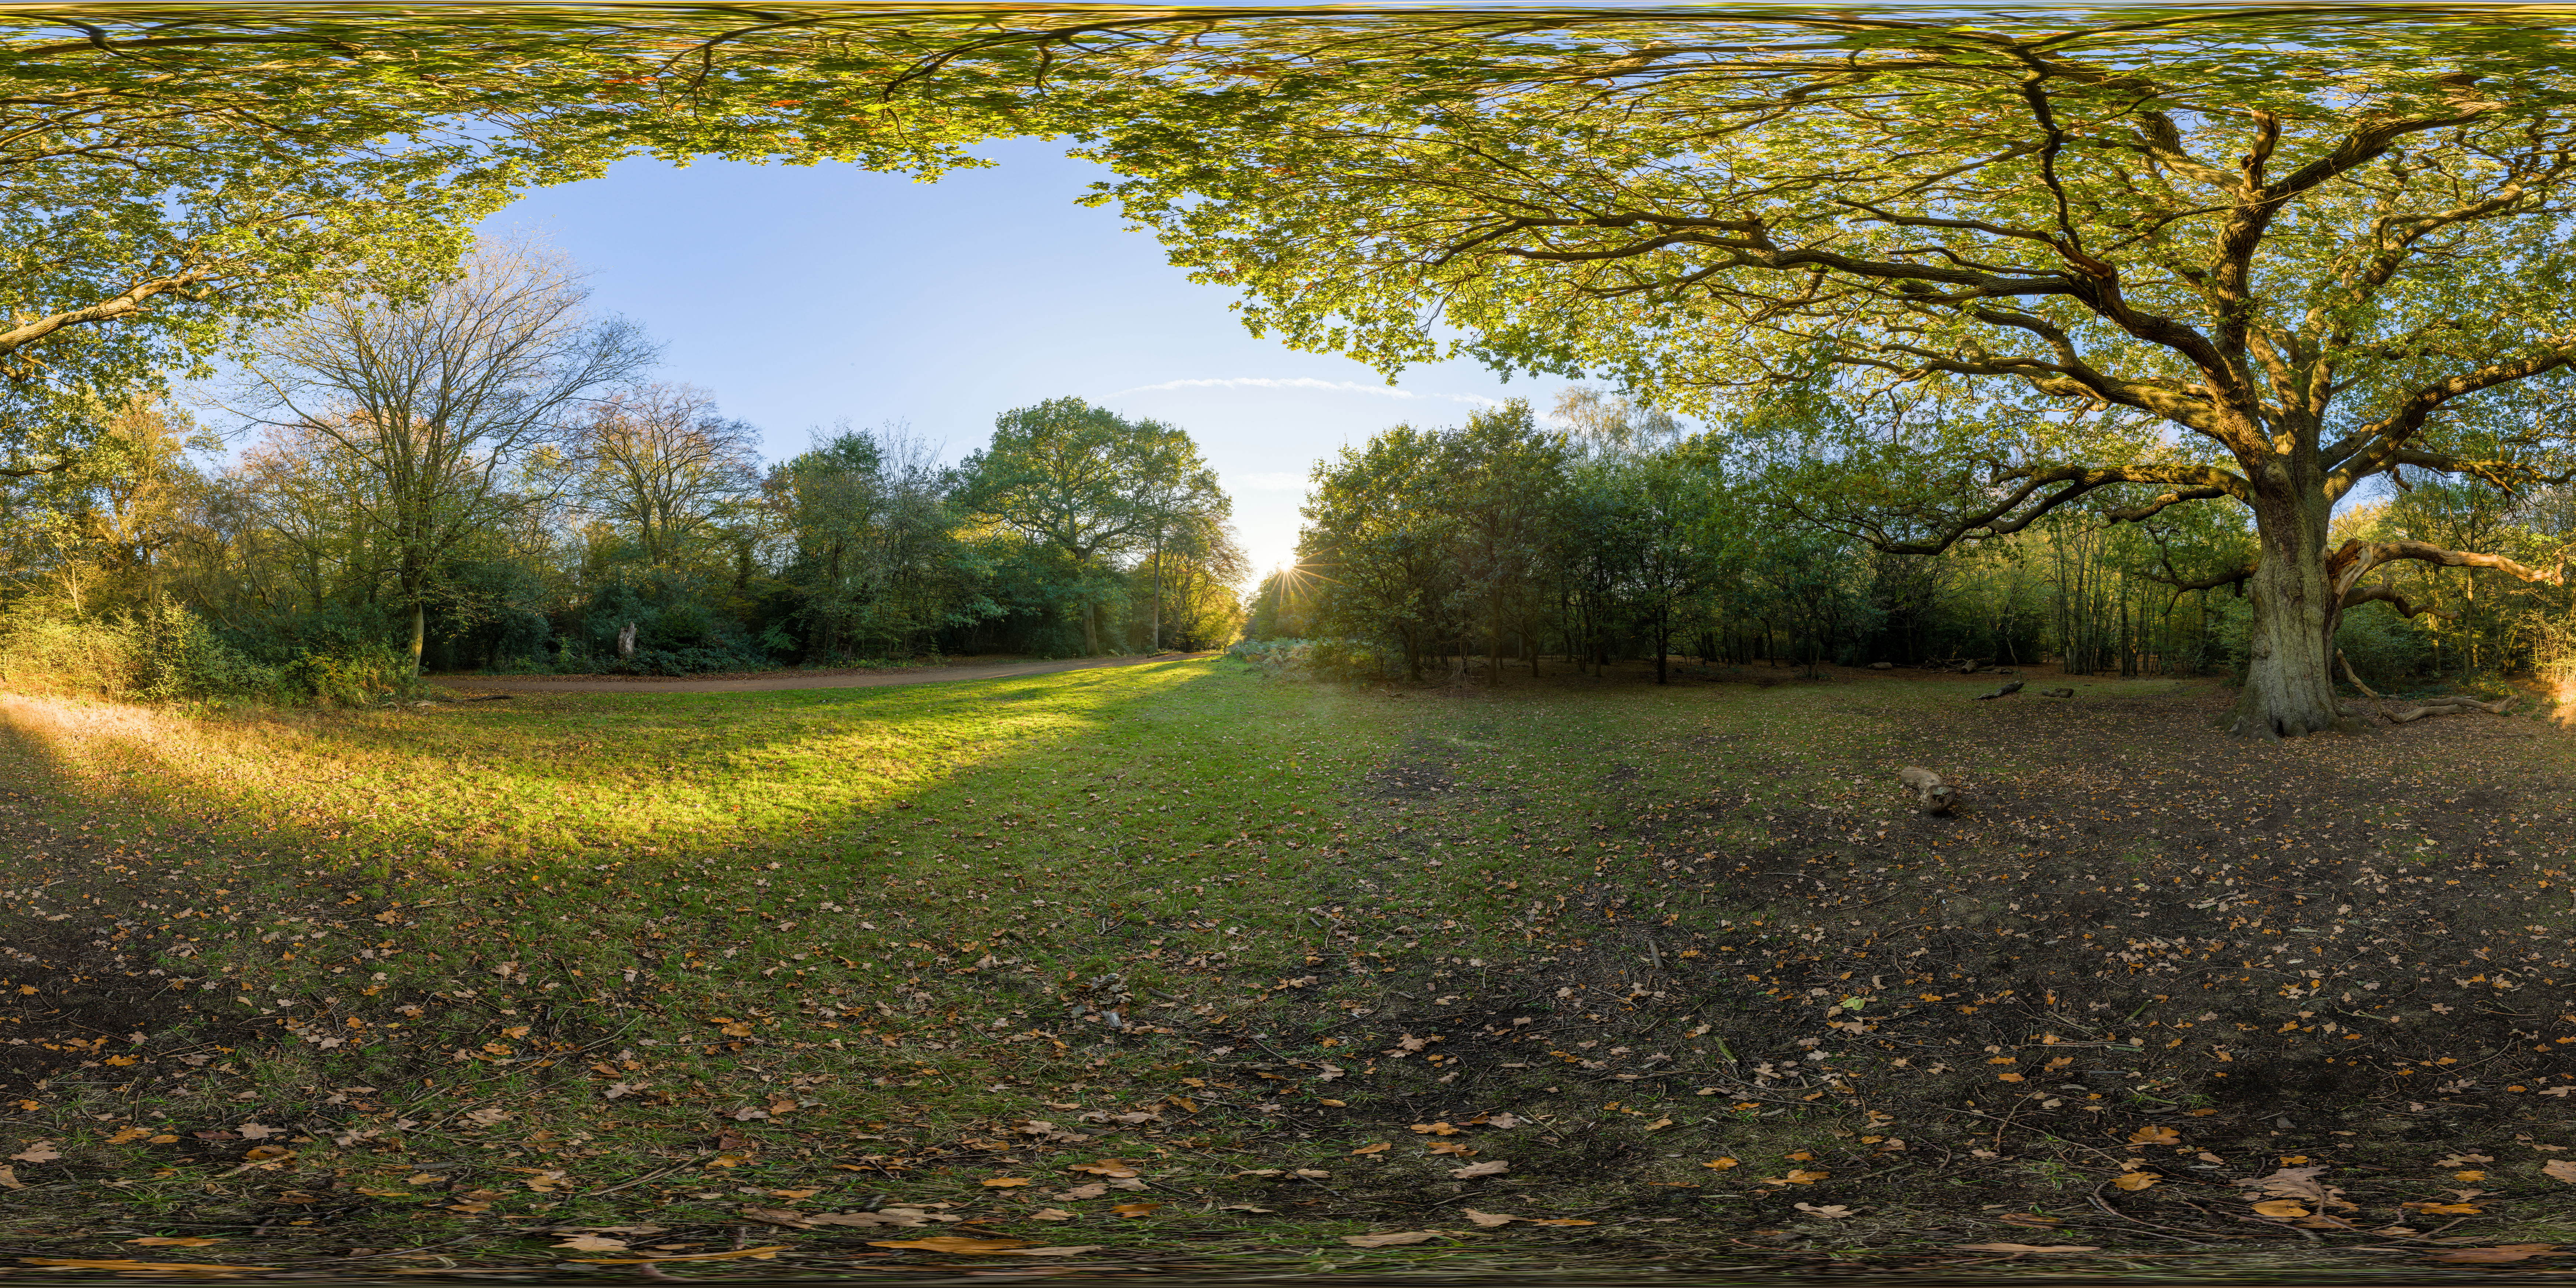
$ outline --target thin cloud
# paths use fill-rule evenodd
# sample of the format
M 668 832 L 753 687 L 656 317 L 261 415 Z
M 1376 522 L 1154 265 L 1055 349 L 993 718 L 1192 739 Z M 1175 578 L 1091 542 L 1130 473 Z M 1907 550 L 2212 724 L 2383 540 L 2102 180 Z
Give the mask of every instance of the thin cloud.
M 1287 472 L 1257 472 L 1232 475 L 1228 477 L 1245 489 L 1260 491 L 1301 491 L 1308 481 L 1305 475 Z
M 1403 400 L 1437 399 L 1484 407 L 1502 406 L 1498 400 L 1476 396 L 1447 394 L 1429 394 L 1344 381 L 1330 381 L 1314 378 L 1225 378 L 1176 380 L 1118 391 L 1110 396 L 1115 397 L 1133 393 L 1198 388 L 1229 388 L 1294 389 L 1371 394 Z

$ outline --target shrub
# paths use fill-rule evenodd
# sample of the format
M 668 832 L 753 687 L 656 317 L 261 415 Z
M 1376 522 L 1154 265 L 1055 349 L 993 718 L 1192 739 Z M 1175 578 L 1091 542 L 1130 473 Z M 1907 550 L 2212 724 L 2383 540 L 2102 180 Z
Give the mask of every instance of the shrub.
M 279 668 L 262 665 L 218 639 L 202 620 L 175 602 L 133 614 L 86 618 L 62 614 L 49 604 L 23 603 L 0 626 L 0 684 L 27 691 L 102 697 L 117 700 L 278 700 L 291 688 Z
M 1241 641 L 1228 649 L 1228 656 L 1248 662 L 1269 677 L 1312 680 L 1365 680 L 1391 677 L 1401 672 L 1401 659 L 1394 651 L 1371 641 L 1332 638 L 1324 639 L 1273 639 Z

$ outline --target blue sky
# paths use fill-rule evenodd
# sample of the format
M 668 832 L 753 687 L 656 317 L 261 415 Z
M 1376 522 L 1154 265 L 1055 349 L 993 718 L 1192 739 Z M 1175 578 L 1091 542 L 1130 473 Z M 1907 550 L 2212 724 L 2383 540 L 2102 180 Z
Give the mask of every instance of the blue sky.
M 726 412 L 761 427 L 772 460 L 802 451 L 818 428 L 903 421 L 952 461 L 983 445 L 998 412 L 1065 395 L 1189 429 L 1233 496 L 1240 537 L 1260 572 L 1292 557 L 1305 475 L 1315 461 L 1394 423 L 1452 424 L 1489 400 L 1527 396 L 1544 415 L 1562 381 L 1509 383 L 1471 362 L 1410 369 L 1392 389 L 1365 365 L 1252 337 L 1230 311 L 1231 292 L 1188 282 L 1148 233 L 1128 231 L 1117 212 L 1073 204 L 1104 171 L 1032 140 L 986 148 L 1000 164 L 926 184 L 842 166 L 807 168 L 704 162 L 684 169 L 646 160 L 625 162 L 598 180 L 537 191 L 487 221 L 486 235 L 537 235 L 588 272 L 595 308 L 636 319 L 667 347 L 661 377 L 711 389 Z

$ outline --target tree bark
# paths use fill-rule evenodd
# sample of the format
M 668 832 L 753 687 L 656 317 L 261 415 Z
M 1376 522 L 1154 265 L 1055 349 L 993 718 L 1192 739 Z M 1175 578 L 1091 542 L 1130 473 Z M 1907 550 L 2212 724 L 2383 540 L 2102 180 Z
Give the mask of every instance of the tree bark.
M 425 604 L 416 596 L 412 602 L 408 647 L 412 673 L 416 678 L 421 674 L 425 643 Z
M 2331 508 L 2319 478 L 2259 478 L 2253 502 L 2261 557 L 2246 587 L 2253 609 L 2244 689 L 2226 727 L 2231 734 L 2262 738 L 2296 737 L 2327 730 L 2359 728 L 2358 722 L 2343 714 L 2332 688 L 2332 635 L 2339 620 L 2339 597 L 2326 568 L 2325 539 Z

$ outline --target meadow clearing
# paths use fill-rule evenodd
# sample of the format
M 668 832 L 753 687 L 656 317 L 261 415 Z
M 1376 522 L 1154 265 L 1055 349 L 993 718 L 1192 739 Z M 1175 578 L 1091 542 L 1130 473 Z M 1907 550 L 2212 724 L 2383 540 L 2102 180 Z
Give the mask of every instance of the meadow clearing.
M 27 697 L 0 698 L 8 880 L 0 893 L 0 1235 L 29 1258 L 423 1270 L 643 1262 L 648 1274 L 949 1273 L 962 1266 L 1499 1270 L 1633 1262 L 2198 1265 L 2532 1258 L 2576 1237 L 2569 869 L 2576 836 L 2576 741 L 2559 725 L 2523 717 L 2433 719 L 2375 734 L 2258 745 L 2209 732 L 2231 695 L 2212 681 L 2075 679 L 2073 700 L 1970 701 L 1991 679 L 1680 669 L 1675 680 L 1509 675 L 1496 688 L 1363 688 L 1283 682 L 1221 657 L 917 687 L 739 693 L 454 693 L 431 705 L 208 715 Z M 1936 767 L 1966 793 L 1953 817 L 1915 814 L 1892 778 L 1908 762 Z

